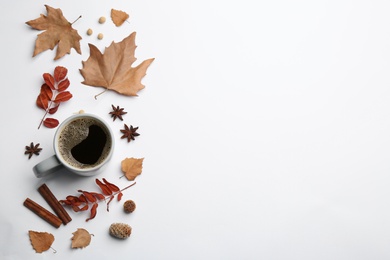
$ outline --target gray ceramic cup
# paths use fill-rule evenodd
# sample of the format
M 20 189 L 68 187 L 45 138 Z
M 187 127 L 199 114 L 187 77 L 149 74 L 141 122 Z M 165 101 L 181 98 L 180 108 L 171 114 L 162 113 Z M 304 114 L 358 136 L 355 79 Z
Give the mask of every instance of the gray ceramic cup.
M 112 131 L 107 123 L 96 115 L 85 113 L 74 115 L 66 119 L 59 125 L 54 136 L 53 145 L 55 154 L 34 166 L 33 171 L 36 177 L 39 178 L 46 176 L 64 168 L 78 175 L 85 176 L 92 176 L 100 174 L 111 158 L 114 150 L 114 140 Z M 101 155 L 97 161 L 93 163 L 79 163 L 72 155 L 71 148 L 89 137 L 88 133 L 84 131 L 92 125 L 97 125 L 106 135 L 104 146 L 102 149 Z M 97 150 L 93 146 L 91 153 Z M 81 124 L 85 125 L 82 127 L 77 127 Z

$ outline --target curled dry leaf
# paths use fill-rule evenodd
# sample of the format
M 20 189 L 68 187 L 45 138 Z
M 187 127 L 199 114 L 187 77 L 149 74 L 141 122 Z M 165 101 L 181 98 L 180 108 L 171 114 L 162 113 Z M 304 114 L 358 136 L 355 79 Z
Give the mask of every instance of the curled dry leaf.
M 56 9 L 49 6 L 45 5 L 47 12 L 47 16 L 41 14 L 39 18 L 26 22 L 26 24 L 37 30 L 46 30 L 39 34 L 37 38 L 35 43 L 35 47 L 33 57 L 42 52 L 49 49 L 53 50 L 56 45 L 58 44 L 57 52 L 54 61 L 64 56 L 65 54 L 70 53 L 71 48 L 74 48 L 77 52 L 77 53 L 81 54 L 80 41 L 82 38 L 75 29 L 72 28 L 72 24 L 63 16 L 61 9 Z
M 86 247 L 90 244 L 91 240 L 91 234 L 86 230 L 82 228 L 78 228 L 73 234 L 71 247 L 74 248 L 82 248 Z
M 134 158 L 125 158 L 121 163 L 121 167 L 122 171 L 125 175 L 128 180 L 133 181 L 136 177 L 142 173 L 142 169 L 143 163 L 144 158 L 138 158 L 140 159 Z
M 132 65 L 136 60 L 134 55 L 136 47 L 135 42 L 136 33 L 134 32 L 117 44 L 113 42 L 110 46 L 105 48 L 104 54 L 95 46 L 89 43 L 90 55 L 87 60 L 82 62 L 83 68 L 79 70 L 84 79 L 83 84 L 96 87 L 102 87 L 109 90 L 113 90 L 120 94 L 128 96 L 137 96 L 137 92 L 145 87 L 141 82 L 142 78 L 146 75 L 146 70 L 155 58 L 145 60 L 136 67 L 132 67 Z
M 37 253 L 41 253 L 48 250 L 50 248 L 54 241 L 54 236 L 51 234 L 46 232 L 42 232 L 32 231 L 30 229 L 29 234 L 30 240 L 32 245 L 34 249 Z
M 118 27 L 122 25 L 129 17 L 129 13 L 128 15 L 126 12 L 119 10 L 111 9 L 111 18 L 114 24 Z

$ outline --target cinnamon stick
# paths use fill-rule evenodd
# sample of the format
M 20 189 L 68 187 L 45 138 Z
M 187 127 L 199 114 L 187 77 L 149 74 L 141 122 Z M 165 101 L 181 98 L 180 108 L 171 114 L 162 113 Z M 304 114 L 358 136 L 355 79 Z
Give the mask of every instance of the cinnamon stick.
M 46 184 L 42 184 L 38 189 L 39 192 L 56 214 L 61 220 L 64 225 L 68 223 L 72 220 L 68 213 L 67 212 L 54 195 Z
M 62 223 L 61 219 L 37 203 L 28 198 L 26 198 L 23 205 L 25 206 L 36 214 L 44 220 L 55 227 L 58 228 Z

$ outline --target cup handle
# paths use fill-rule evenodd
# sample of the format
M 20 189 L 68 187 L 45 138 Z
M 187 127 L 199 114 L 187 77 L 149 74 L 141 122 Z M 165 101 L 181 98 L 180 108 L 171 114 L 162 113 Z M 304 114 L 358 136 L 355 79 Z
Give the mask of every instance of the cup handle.
M 50 157 L 39 163 L 33 167 L 33 169 L 34 173 L 37 178 L 40 178 L 55 172 L 62 168 L 63 166 L 59 160 L 58 159 L 56 155 L 54 155 Z

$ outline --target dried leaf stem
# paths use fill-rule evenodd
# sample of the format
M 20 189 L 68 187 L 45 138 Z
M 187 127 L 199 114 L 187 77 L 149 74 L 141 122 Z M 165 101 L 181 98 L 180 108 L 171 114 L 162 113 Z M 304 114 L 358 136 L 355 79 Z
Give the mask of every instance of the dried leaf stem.
M 105 90 L 94 96 L 95 100 L 97 100 L 97 97 L 104 93 L 109 89 L 105 88 Z
M 44 121 L 49 111 L 49 110 L 51 107 L 53 103 L 53 102 L 51 99 L 48 105 L 48 108 L 46 109 L 44 114 L 42 118 L 38 127 L 39 130 Z
M 82 15 L 80 15 L 76 20 L 71 23 L 72 26 L 75 22 L 77 22 L 81 17 L 82 19 Z
M 74 212 L 85 211 L 90 210 L 90 217 L 85 220 L 88 221 L 96 217 L 97 211 L 98 203 L 105 200 L 107 207 L 107 211 L 109 211 L 109 205 L 112 200 L 117 196 L 117 200 L 120 201 L 123 195 L 122 192 L 136 184 L 136 182 L 129 185 L 122 189 L 120 189 L 115 185 L 109 182 L 103 178 L 103 182 L 96 178 L 96 183 L 102 191 L 102 193 L 83 191 L 85 190 L 77 190 L 82 194 L 78 196 L 73 196 L 71 195 L 67 196 L 65 200 L 61 200 L 59 202 L 71 207 Z

